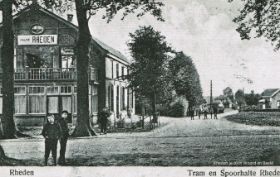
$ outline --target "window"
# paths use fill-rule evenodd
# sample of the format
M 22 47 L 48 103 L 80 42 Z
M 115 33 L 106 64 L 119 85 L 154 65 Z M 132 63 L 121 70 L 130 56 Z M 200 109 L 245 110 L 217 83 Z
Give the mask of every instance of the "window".
M 109 110 L 113 110 L 111 108 L 111 87 L 110 84 L 107 88 L 107 93 L 108 97 L 107 95 L 108 102 L 108 106 Z
M 59 97 L 57 96 L 49 96 L 47 97 L 48 101 L 48 113 L 54 114 L 59 113 Z
M 59 92 L 58 88 L 59 90 L 58 86 L 48 86 L 47 89 L 47 94 L 58 94 Z
M 111 63 L 111 67 L 112 79 L 114 79 L 114 63 L 112 59 Z
M 126 68 L 122 67 L 122 72 L 121 70 L 122 74 L 122 77 L 126 76 L 125 75 L 124 71 L 125 69 Z
M 44 92 L 45 92 L 45 88 L 43 87 L 39 87 L 31 86 L 33 87 L 29 87 L 29 113 L 35 113 L 42 114 L 46 113 L 46 102 Z
M 38 87 L 32 86 L 33 87 L 29 87 L 29 94 L 44 94 L 45 89 L 44 91 L 45 88 L 43 87 Z
M 61 86 L 61 94 L 71 94 L 72 92 L 72 87 L 70 86 Z
M 76 113 L 77 113 L 77 94 L 75 94 L 74 97 L 73 101 L 74 103 L 74 108 L 73 112 Z
M 73 68 L 74 66 L 73 56 L 69 55 L 71 56 L 62 56 L 62 60 L 60 61 L 62 61 L 62 65 L 61 68 L 65 69 L 69 68 Z
M 123 110 L 125 109 L 125 88 L 123 87 L 121 87 L 120 93 L 121 91 L 120 96 L 120 109 Z
M 14 87 L 14 94 L 21 94 L 25 95 L 26 93 L 26 87 Z
M 116 78 L 119 79 L 119 64 L 117 62 L 116 67 Z
M 26 114 L 26 87 L 15 87 L 14 90 L 15 96 L 14 100 L 15 98 L 14 106 L 15 104 L 15 114 Z
M 92 86 L 92 90 L 91 103 L 91 108 L 92 112 L 98 112 L 98 96 L 97 92 L 98 92 L 97 86 Z
M 119 119 L 119 115 L 120 101 L 119 99 L 120 95 L 120 88 L 121 87 L 117 86 L 117 91 L 116 95 L 117 93 L 116 98 L 116 110 L 117 116 Z
M 30 95 L 29 98 L 29 109 L 30 107 L 29 113 L 33 113 L 44 114 L 46 111 L 46 105 L 45 96 L 37 95 Z
M 72 113 L 72 105 L 71 107 L 72 103 L 72 99 L 71 96 L 63 96 L 62 99 L 62 110 L 66 110 L 68 113 Z

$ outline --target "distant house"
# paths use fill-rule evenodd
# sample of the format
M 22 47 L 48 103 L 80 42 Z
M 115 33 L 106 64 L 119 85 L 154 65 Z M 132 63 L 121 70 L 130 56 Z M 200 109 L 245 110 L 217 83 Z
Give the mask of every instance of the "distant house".
M 259 104 L 262 109 L 280 109 L 280 90 L 279 88 L 275 88 L 273 89 L 267 89 L 263 91 L 261 95 L 261 99 L 259 100 Z

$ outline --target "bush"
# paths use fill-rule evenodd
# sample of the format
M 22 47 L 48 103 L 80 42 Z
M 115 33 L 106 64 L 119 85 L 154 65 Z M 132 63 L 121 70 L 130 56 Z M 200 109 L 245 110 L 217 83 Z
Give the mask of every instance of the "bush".
M 184 112 L 185 108 L 183 104 L 184 103 L 178 102 L 177 102 L 171 106 L 170 107 L 167 113 L 169 115 L 167 116 L 176 117 L 180 117 L 184 116 Z
M 280 109 L 260 109 L 256 108 L 252 107 L 254 108 L 247 108 L 240 110 L 243 112 L 280 112 Z
M 279 111 L 277 112 L 254 112 L 250 111 L 252 112 L 243 112 L 236 114 L 227 116 L 226 119 L 234 122 L 246 124 L 252 125 L 265 126 L 280 126 L 280 121 L 279 117 L 280 115 Z

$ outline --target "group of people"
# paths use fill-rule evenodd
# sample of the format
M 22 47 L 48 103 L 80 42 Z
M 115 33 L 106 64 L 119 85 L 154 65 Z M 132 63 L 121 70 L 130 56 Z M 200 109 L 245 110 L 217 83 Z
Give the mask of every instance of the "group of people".
M 45 148 L 44 165 L 47 166 L 48 164 L 48 160 L 50 153 L 52 153 L 52 157 L 53 159 L 54 165 L 57 165 L 57 148 L 58 140 L 60 143 L 60 155 L 58 160 L 58 164 L 63 165 L 65 164 L 65 158 L 66 146 L 69 135 L 69 131 L 67 122 L 68 112 L 63 110 L 57 121 L 55 120 L 55 116 L 52 114 L 48 114 L 47 117 L 47 123 L 43 126 L 42 135 L 44 136 L 45 140 Z
M 107 129 L 109 122 L 109 117 L 113 114 L 109 111 L 111 110 L 107 107 L 104 107 L 98 114 L 98 120 L 97 122 L 100 126 L 100 134 L 107 134 Z M 132 109 L 130 108 L 126 109 L 125 107 L 119 114 L 117 118 L 119 122 L 120 121 L 123 121 L 123 125 L 125 121 L 126 120 L 131 120 L 132 118 Z M 127 118 L 129 119 L 126 119 Z
M 199 108 L 191 107 L 189 110 L 189 114 L 191 118 L 191 120 L 194 120 L 195 112 L 196 114 L 200 120 L 202 114 L 205 117 L 202 119 L 208 119 L 208 114 L 210 114 L 211 119 L 212 119 L 214 115 L 214 119 L 218 119 L 217 115 L 218 113 L 218 108 L 215 106 L 211 107 L 213 108 L 208 108 L 208 106 L 200 106 Z

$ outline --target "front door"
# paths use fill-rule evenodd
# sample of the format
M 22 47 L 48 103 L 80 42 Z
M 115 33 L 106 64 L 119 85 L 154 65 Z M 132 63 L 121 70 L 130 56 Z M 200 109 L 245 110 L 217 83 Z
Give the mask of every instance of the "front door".
M 59 114 L 60 112 L 59 96 L 47 96 L 47 113 L 50 114 Z

